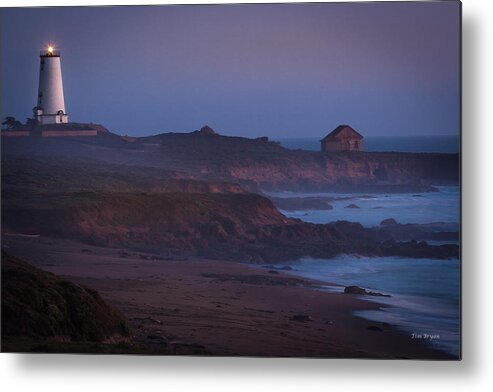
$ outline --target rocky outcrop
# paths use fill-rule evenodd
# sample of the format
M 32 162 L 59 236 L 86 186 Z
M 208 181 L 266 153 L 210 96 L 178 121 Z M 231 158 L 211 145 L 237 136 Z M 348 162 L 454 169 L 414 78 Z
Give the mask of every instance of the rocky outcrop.
M 199 130 L 200 134 L 205 135 L 217 135 L 215 131 L 210 127 L 206 125 Z
M 380 222 L 380 226 L 392 226 L 397 225 L 397 221 L 395 219 L 391 218 L 386 218 L 388 219 L 385 219 Z
M 2 273 L 1 303 L 2 315 L 2 343 L 7 340 L 12 351 L 18 350 L 12 341 L 20 338 L 27 339 L 36 339 L 36 341 L 79 342 L 123 343 L 131 342 L 132 338 L 126 320 L 119 311 L 106 303 L 95 290 L 68 281 L 34 267 L 2 251 L 1 269 Z
M 459 241 L 459 225 L 456 223 L 451 223 L 439 222 L 424 224 L 398 224 L 395 220 L 391 219 L 385 223 L 382 222 L 379 227 L 372 229 L 381 233 L 381 237 L 398 241 L 408 241 L 413 239 L 419 241 L 431 240 L 448 241 L 455 242 Z

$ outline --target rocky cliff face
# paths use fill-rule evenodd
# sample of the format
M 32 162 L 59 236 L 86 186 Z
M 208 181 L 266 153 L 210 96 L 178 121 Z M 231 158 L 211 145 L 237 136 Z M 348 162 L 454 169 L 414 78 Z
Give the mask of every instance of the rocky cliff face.
M 435 247 L 425 244 L 395 242 L 393 233 L 398 232 L 401 238 L 412 239 L 418 233 L 420 239 L 431 238 L 418 227 L 410 227 L 405 230 L 400 226 L 365 229 L 360 224 L 345 222 L 321 225 L 307 223 L 287 218 L 276 209 L 270 200 L 257 194 L 241 193 L 160 193 L 156 194 L 106 193 L 87 193 L 74 195 L 52 195 L 41 200 L 11 200 L 3 205 L 3 231 L 69 238 L 101 246 L 120 247 L 158 253 L 167 257 L 199 256 L 240 261 L 255 262 L 290 260 L 305 256 L 320 257 L 331 257 L 341 253 L 358 253 L 366 255 L 405 255 L 415 257 L 432 257 L 441 258 L 458 257 L 458 247 L 454 245 Z
M 187 251 L 194 253 L 198 250 L 226 247 L 229 249 L 249 241 L 256 241 L 252 229 L 268 225 L 280 225 L 288 221 L 272 204 L 267 198 L 252 194 L 202 193 L 193 194 L 189 193 L 132 194 L 126 193 L 88 193 L 80 195 L 62 195 L 46 197 L 43 202 L 35 201 L 6 203 L 3 207 L 4 231 L 29 232 L 50 236 L 72 238 L 104 246 L 118 246 L 175 253 Z
M 352 152 L 325 153 L 288 150 L 276 143 L 261 139 L 250 139 L 193 133 L 191 134 L 164 134 L 152 138 L 153 142 L 159 143 L 161 152 L 175 162 L 183 162 L 196 172 L 214 178 L 218 178 L 251 181 L 266 189 L 307 190 L 320 190 L 355 185 L 363 186 L 419 184 L 457 184 L 459 177 L 459 158 L 457 154 L 372 153 Z

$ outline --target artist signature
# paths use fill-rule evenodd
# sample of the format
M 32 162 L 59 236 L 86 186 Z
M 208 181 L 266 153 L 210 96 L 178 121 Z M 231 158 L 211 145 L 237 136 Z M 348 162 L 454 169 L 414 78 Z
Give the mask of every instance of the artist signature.
M 440 339 L 440 335 L 438 334 L 419 333 L 412 333 L 411 336 L 412 339 L 418 339 L 433 340 Z

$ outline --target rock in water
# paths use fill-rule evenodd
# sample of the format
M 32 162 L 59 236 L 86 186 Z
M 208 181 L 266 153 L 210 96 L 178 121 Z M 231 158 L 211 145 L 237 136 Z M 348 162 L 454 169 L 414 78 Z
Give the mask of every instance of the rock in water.
M 357 286 L 348 286 L 344 288 L 344 293 L 349 294 L 358 294 L 362 295 L 366 294 L 366 290 Z
M 379 293 L 377 292 L 368 291 L 360 287 L 356 286 L 346 286 L 343 293 L 348 294 L 367 295 L 371 296 L 390 297 L 391 297 L 391 295 Z

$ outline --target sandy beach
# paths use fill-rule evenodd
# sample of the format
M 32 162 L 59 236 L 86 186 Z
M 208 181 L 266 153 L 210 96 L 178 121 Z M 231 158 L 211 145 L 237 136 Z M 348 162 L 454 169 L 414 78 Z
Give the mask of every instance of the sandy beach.
M 72 241 L 41 237 L 3 236 L 3 246 L 8 252 L 38 267 L 80 284 L 96 289 L 107 302 L 121 310 L 128 320 L 137 344 L 150 350 L 166 347 L 169 352 L 222 356 L 237 355 L 249 356 L 310 357 L 401 358 L 450 359 L 448 354 L 432 349 L 404 334 L 397 331 L 390 325 L 369 321 L 352 315 L 353 310 L 378 309 L 381 305 L 363 300 L 351 295 L 330 292 L 322 290 L 326 283 L 296 277 L 278 270 L 272 270 L 242 263 L 198 259 L 174 260 L 162 259 L 154 255 L 120 249 L 95 247 Z

